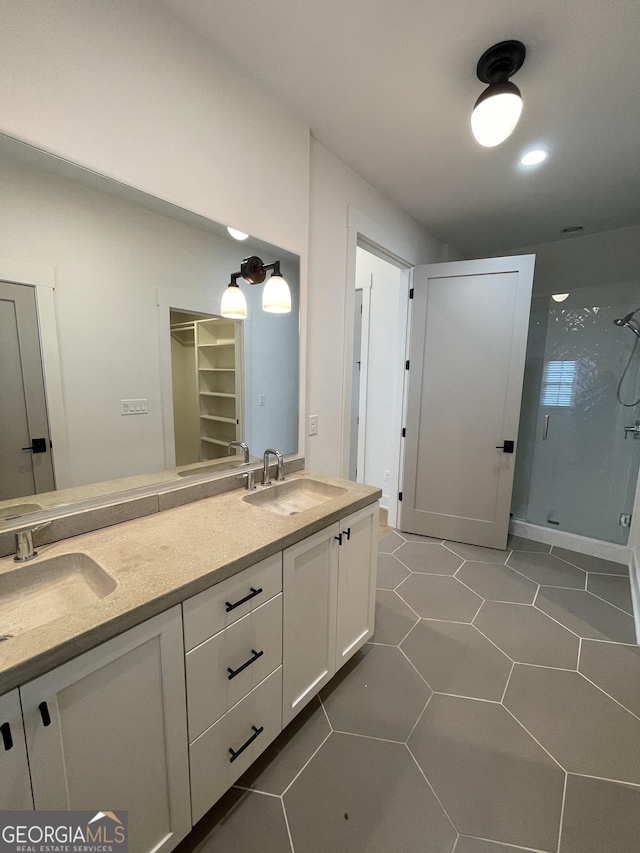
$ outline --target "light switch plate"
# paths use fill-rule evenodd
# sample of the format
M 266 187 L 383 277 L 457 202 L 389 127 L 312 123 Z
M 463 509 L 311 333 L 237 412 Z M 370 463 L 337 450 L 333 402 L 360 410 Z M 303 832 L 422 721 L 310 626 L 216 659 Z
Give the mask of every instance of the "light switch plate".
M 142 398 L 136 399 L 121 400 L 121 415 L 137 415 L 148 414 L 148 398 Z

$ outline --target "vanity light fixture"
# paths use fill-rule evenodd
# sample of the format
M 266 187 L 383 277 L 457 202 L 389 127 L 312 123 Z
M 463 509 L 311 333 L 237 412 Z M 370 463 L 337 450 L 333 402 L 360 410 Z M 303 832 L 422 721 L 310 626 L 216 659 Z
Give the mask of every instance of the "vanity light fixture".
M 272 271 L 263 291 L 262 306 L 264 311 L 271 313 L 289 313 L 291 309 L 291 294 L 287 283 L 281 274 L 279 261 L 266 265 L 258 256 L 251 256 L 243 260 L 240 271 L 232 274 L 230 282 L 222 298 L 221 307 L 221 316 L 231 319 L 245 319 L 247 315 L 247 307 L 246 300 L 238 285 L 238 278 L 243 278 L 249 285 L 262 284 L 265 280 L 268 270 Z
M 519 120 L 522 109 L 522 98 L 519 88 L 508 79 L 517 72 L 524 62 L 526 51 L 524 44 L 514 39 L 498 43 L 489 49 L 481 56 L 477 66 L 477 76 L 481 81 L 489 84 L 488 88 L 480 95 L 474 107 L 471 118 L 472 132 L 477 142 L 484 147 L 494 147 L 509 137 Z
M 231 237 L 239 241 L 243 241 L 247 239 L 249 235 L 246 233 L 231 227 L 227 225 L 227 230 Z

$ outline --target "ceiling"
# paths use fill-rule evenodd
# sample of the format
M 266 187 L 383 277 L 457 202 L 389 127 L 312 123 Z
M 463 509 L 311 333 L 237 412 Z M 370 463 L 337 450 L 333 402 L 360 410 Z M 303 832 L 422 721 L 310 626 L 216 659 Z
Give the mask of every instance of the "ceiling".
M 617 0 L 614 4 L 589 0 L 272 0 L 163 0 L 222 54 L 307 122 L 315 138 L 440 239 L 470 257 L 570 237 L 561 233 L 566 226 L 583 225 L 585 234 L 640 223 L 640 3 L 636 0 Z M 528 50 L 524 65 L 514 78 L 523 93 L 524 112 L 513 136 L 495 149 L 480 148 L 470 133 L 470 110 L 484 86 L 475 76 L 476 62 L 485 49 L 503 39 L 520 39 Z M 518 165 L 520 154 L 538 145 L 550 149 L 547 163 L 528 170 Z

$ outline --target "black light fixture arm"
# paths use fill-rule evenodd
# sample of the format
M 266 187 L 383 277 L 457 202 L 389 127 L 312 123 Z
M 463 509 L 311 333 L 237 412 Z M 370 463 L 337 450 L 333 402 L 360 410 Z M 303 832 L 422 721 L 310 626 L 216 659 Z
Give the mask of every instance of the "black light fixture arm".
M 268 271 L 273 271 L 273 275 L 280 276 L 280 262 L 276 261 L 270 264 L 264 264 L 262 260 L 256 256 L 251 256 L 242 260 L 240 272 L 232 274 L 232 281 L 237 281 L 237 278 L 242 277 L 248 284 L 260 284 L 264 282 Z

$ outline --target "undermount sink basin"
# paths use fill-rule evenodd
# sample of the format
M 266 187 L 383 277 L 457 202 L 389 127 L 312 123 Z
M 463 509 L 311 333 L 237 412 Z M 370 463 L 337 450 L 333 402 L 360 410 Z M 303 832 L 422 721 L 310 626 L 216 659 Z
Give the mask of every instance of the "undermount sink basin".
M 297 479 L 266 487 L 243 497 L 244 501 L 253 505 L 261 507 L 277 514 L 286 515 L 293 515 L 323 503 L 346 492 L 345 488 L 331 485 L 312 479 Z
M 33 512 L 43 509 L 40 505 L 33 503 L 19 503 L 0 508 L 0 521 L 8 520 Z
M 82 608 L 104 598 L 116 589 L 117 583 L 99 564 L 83 553 L 69 553 L 22 564 L 15 563 L 13 568 L 0 574 L 0 639 L 7 639 L 48 623 L 61 617 L 74 614 Z

